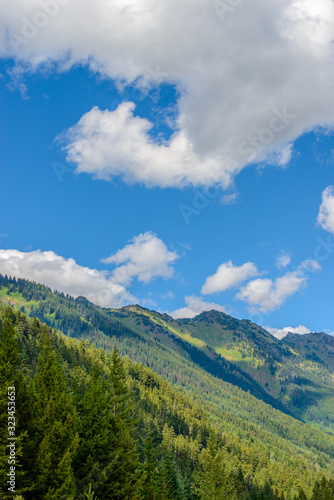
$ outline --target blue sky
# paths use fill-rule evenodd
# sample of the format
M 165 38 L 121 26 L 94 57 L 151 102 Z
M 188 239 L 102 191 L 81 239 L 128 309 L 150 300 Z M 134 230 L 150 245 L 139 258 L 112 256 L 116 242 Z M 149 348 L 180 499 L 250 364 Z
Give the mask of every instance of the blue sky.
M 0 44 L 1 170 L 0 272 L 33 279 L 75 296 L 83 295 L 104 306 L 118 306 L 136 301 L 147 307 L 185 317 L 213 307 L 272 328 L 300 328 L 295 331 L 334 331 L 332 280 L 334 268 L 334 195 L 333 186 L 334 143 L 331 69 L 326 65 L 331 36 L 325 37 L 330 6 L 325 0 L 321 12 L 308 12 L 320 26 L 318 38 L 309 41 L 301 33 L 301 21 L 295 21 L 289 40 L 299 43 L 299 55 L 286 42 L 269 70 L 265 54 L 256 52 L 258 40 L 254 41 L 252 64 L 239 58 L 232 67 L 221 49 L 190 36 L 191 42 L 163 43 L 170 35 L 159 13 L 150 14 L 160 25 L 161 40 L 156 42 L 162 62 L 158 64 L 151 41 L 150 24 L 140 23 L 150 2 L 138 2 L 144 11 L 132 19 L 139 29 L 129 42 L 91 28 L 86 36 L 95 42 L 88 48 L 73 27 L 66 41 L 51 36 L 58 23 L 74 23 L 77 2 L 59 7 L 44 26 L 38 29 L 38 4 L 19 1 L 19 15 L 8 8 L 6 31 Z M 251 14 L 242 5 L 226 18 L 208 4 L 208 18 L 225 44 L 220 22 L 227 32 L 240 25 L 240 32 L 231 43 L 237 57 L 250 49 L 243 33 L 244 19 Z M 22 24 L 24 12 L 37 32 L 13 48 L 13 33 L 30 34 Z M 200 23 L 201 14 L 181 2 L 181 15 Z M 121 10 L 116 32 L 127 26 Z M 303 60 L 310 41 L 317 50 Z M 274 37 L 268 40 L 276 50 L 281 47 Z M 291 66 L 298 55 L 297 72 Z M 267 34 L 264 18 L 259 27 Z M 272 9 L 279 9 L 279 2 L 273 2 Z M 253 16 L 259 6 L 254 0 Z M 106 56 L 103 44 L 111 49 Z M 305 13 L 311 4 L 304 2 Z M 174 5 L 166 6 L 167 15 Z

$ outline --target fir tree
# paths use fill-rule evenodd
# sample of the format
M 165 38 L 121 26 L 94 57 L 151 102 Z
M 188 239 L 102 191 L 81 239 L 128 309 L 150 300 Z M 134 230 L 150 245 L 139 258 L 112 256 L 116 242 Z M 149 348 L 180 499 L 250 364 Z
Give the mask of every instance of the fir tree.
M 240 485 L 236 477 L 227 473 L 225 462 L 225 455 L 222 449 L 218 446 L 216 435 L 212 432 L 210 435 L 208 442 L 207 447 L 201 451 L 200 458 L 200 467 L 195 476 L 195 491 L 201 500 L 240 500 L 243 496 L 240 497 Z
M 113 438 L 111 424 L 112 415 L 109 408 L 106 390 L 101 380 L 100 370 L 94 365 L 82 402 L 79 406 L 80 418 L 79 428 L 80 444 L 77 451 L 74 463 L 75 468 L 78 479 L 78 499 L 83 498 L 81 491 L 90 485 L 95 490 L 97 489 L 102 490 L 105 483 L 110 483 L 115 459 L 113 452 Z
M 158 486 L 157 465 L 157 457 L 158 453 L 156 449 L 154 449 L 151 435 L 149 434 L 146 439 L 144 443 L 144 447 L 145 461 L 143 465 L 143 477 L 142 488 L 143 498 L 146 500 L 154 500 L 157 498 L 159 485 Z
M 113 439 L 112 444 L 112 453 L 108 467 L 105 471 L 107 481 L 96 490 L 98 496 L 104 498 L 109 498 L 115 500 L 138 500 L 142 498 L 141 489 L 142 476 L 139 467 L 139 458 L 136 449 L 136 445 L 133 437 L 135 421 L 132 416 L 133 408 L 126 380 L 123 364 L 115 347 L 112 353 L 110 368 L 110 377 L 108 386 L 109 398 L 109 407 L 111 411 L 111 427 Z
M 300 488 L 298 495 L 296 498 L 298 500 L 308 500 L 306 495 L 302 488 Z
M 22 444 L 27 436 L 27 431 L 23 423 L 24 411 L 24 407 L 26 403 L 24 381 L 23 377 L 19 370 L 19 351 L 18 344 L 13 323 L 15 316 L 12 310 L 8 307 L 5 312 L 5 319 L 4 323 L 0 322 L 0 493 L 8 493 L 8 486 L 7 482 L 8 478 L 9 466 L 12 465 L 15 467 L 15 478 L 16 488 L 20 488 L 23 492 L 28 488 L 24 480 L 25 472 L 22 468 L 21 457 L 22 459 Z M 15 452 L 15 463 L 9 459 L 9 444 Z M 13 438 L 10 442 L 7 438 Z
M 312 492 L 311 500 L 334 500 L 334 481 L 330 479 L 329 481 L 323 476 L 320 480 L 315 483 Z
M 178 499 L 179 487 L 177 479 L 176 466 L 171 450 L 167 452 L 163 458 L 160 470 L 160 488 L 161 498 L 164 500 L 174 500 Z
M 65 499 L 70 500 L 75 498 L 76 488 L 72 465 L 72 461 L 78 445 L 77 422 L 77 415 L 62 373 L 57 361 L 49 337 L 45 335 L 38 361 L 36 374 L 33 382 L 36 399 L 34 411 L 34 440 L 37 449 L 35 467 L 35 482 L 36 486 L 33 499 L 54 500 Z
M 85 498 L 88 500 L 99 500 L 95 495 L 93 490 L 92 492 L 92 487 L 90 483 L 89 486 L 87 493 L 86 491 L 85 494 Z

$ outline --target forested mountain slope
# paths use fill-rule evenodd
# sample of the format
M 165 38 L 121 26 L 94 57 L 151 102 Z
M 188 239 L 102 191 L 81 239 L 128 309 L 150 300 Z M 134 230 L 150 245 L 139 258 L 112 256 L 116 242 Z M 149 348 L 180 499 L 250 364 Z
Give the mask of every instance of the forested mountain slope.
M 312 425 L 306 425 L 287 415 L 288 411 L 284 405 L 284 395 L 276 399 L 247 373 L 248 364 L 238 367 L 235 360 L 231 364 L 229 352 L 225 357 L 211 346 L 208 329 L 213 326 L 218 328 L 212 317 L 220 313 L 213 312 L 205 313 L 192 320 L 174 320 L 168 316 L 135 306 L 114 310 L 99 308 L 83 298 L 74 299 L 52 292 L 49 288 L 23 280 L 16 280 L 0 277 L 0 297 L 2 301 L 22 310 L 71 336 L 94 342 L 96 349 L 111 350 L 116 341 L 120 355 L 128 355 L 132 361 L 142 363 L 182 390 L 183 395 L 206 413 L 211 425 L 227 434 L 234 441 L 250 448 L 248 459 L 245 454 L 241 460 L 244 465 L 251 460 L 262 463 L 258 470 L 261 485 L 269 470 L 275 469 L 276 473 L 270 473 L 282 490 L 290 491 L 297 485 L 308 484 L 306 490 L 310 493 L 310 485 L 320 471 L 333 475 L 334 440 L 327 425 L 325 434 Z M 320 378 L 325 374 L 328 385 L 328 397 L 322 400 L 328 403 L 333 393 L 331 385 L 331 367 L 317 361 L 307 360 L 303 353 L 275 338 L 255 325 L 245 322 L 254 329 L 253 335 L 259 351 L 254 359 L 265 359 L 265 348 L 260 345 L 272 344 L 269 352 L 271 364 L 293 363 L 297 371 L 296 356 L 300 356 L 304 365 L 310 367 L 312 376 Z M 297 374 L 290 370 L 289 377 L 294 377 L 293 384 L 303 390 L 304 380 L 297 380 Z M 323 390 L 326 386 L 323 381 L 316 381 L 312 387 Z M 243 335 L 243 339 L 247 339 L 246 333 L 235 328 L 235 337 Z M 278 411 L 274 406 L 281 406 L 285 413 Z M 205 340 L 200 338 L 204 330 L 207 336 Z M 289 391 L 289 381 L 285 378 L 285 384 Z M 316 411 L 317 406 L 312 406 L 307 409 Z M 258 328 L 260 330 L 259 339 L 255 336 Z M 272 406 L 262 400 L 273 401 Z M 226 319 L 224 314 L 219 321 Z M 277 371 L 270 377 L 276 377 Z M 309 474 L 308 480 L 303 474 Z M 319 371 L 313 372 L 315 366 Z
M 160 329 L 166 330 L 212 357 L 219 357 L 237 367 L 245 373 L 265 391 L 267 395 L 251 392 L 256 396 L 271 404 L 268 396 L 275 400 L 274 406 L 305 421 L 314 423 L 324 430 L 334 432 L 334 337 L 321 333 L 314 333 L 303 336 L 291 333 L 281 341 L 262 328 L 248 320 L 239 320 L 220 312 L 214 311 L 204 312 L 192 319 L 181 319 L 175 320 L 166 314 L 162 314 L 135 306 L 130 306 L 113 311 L 113 316 L 128 326 L 155 336 Z
M 221 381 L 228 382 L 285 412 L 290 413 L 280 402 L 275 400 L 272 396 L 244 371 L 218 354 L 211 348 L 203 343 L 198 346 L 181 337 L 170 328 L 165 328 L 151 320 L 148 314 L 161 315 L 136 306 L 130 306 L 116 311 L 101 308 L 90 303 L 87 299 L 80 297 L 75 300 L 62 294 L 52 292 L 49 288 L 23 280 L 10 280 L 0 276 L 0 299 L 3 303 L 13 305 L 29 315 L 37 318 L 71 336 L 88 338 L 104 348 L 112 346 L 111 337 L 117 337 L 121 343 L 119 348 L 124 350 L 124 354 L 131 354 L 133 359 L 143 362 L 168 378 L 171 382 L 186 386 L 190 385 L 197 391 L 198 384 L 203 385 L 203 379 L 192 372 L 204 369 L 203 375 L 213 375 L 221 386 Z M 176 370 L 174 365 L 185 361 L 190 370 L 189 375 L 186 369 Z M 233 391 L 237 390 L 225 384 Z
M 324 500 L 333 497 L 333 482 L 320 477 L 323 472 L 326 476 L 334 474 L 334 439 L 273 409 L 288 437 L 280 438 L 253 425 L 250 434 L 245 421 L 236 419 L 233 428 L 229 424 L 230 415 L 185 394 L 148 369 L 126 357 L 121 360 L 115 348 L 111 354 L 88 343 L 65 336 L 11 308 L 0 308 L 0 408 L 2 417 L 6 414 L 8 402 L 7 387 L 15 387 L 16 403 L 16 484 L 17 500 L 96 499 L 124 499 L 207 500 L 218 499 L 241 500 L 292 500 L 299 499 Z M 6 417 L 0 420 L 0 493 L 4 499 L 14 497 L 5 489 L 7 468 L 6 435 L 8 431 Z M 293 444 L 289 438 L 289 427 L 302 438 L 300 444 Z M 263 420 L 271 418 L 267 405 L 262 404 Z

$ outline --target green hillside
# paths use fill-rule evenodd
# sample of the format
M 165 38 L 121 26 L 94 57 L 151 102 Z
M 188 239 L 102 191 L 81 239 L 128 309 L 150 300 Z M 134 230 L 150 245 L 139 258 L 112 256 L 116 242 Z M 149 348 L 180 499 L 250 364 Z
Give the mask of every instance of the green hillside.
M 104 348 L 109 348 L 113 345 L 109 337 L 117 337 L 123 345 L 123 353 L 131 355 L 133 359 L 144 363 L 166 376 L 167 380 L 190 388 L 196 392 L 198 387 L 203 385 L 203 378 L 196 375 L 198 367 L 204 370 L 203 375 L 211 375 L 225 382 L 232 383 L 232 387 L 227 384 L 228 390 L 235 391 L 235 386 L 250 393 L 276 408 L 288 413 L 290 412 L 269 394 L 252 378 L 244 371 L 218 354 L 209 346 L 205 345 L 199 348 L 185 340 L 170 329 L 152 320 L 151 316 L 157 318 L 162 315 L 137 306 L 131 306 L 117 310 L 103 309 L 92 304 L 84 298 L 80 297 L 75 300 L 62 294 L 55 294 L 46 287 L 28 282 L 24 280 L 10 281 L 0 277 L 1 293 L 0 297 L 4 303 L 20 307 L 22 312 L 29 312 L 30 316 L 38 318 L 53 327 L 72 336 L 88 338 Z M 191 372 L 195 370 L 195 374 L 189 374 L 185 369 L 175 370 L 175 364 L 183 366 L 185 360 Z
M 217 354 L 247 374 L 266 392 L 266 396 L 261 395 L 262 399 L 273 404 L 266 397 L 271 396 L 280 409 L 305 421 L 312 422 L 328 432 L 334 432 L 334 337 L 321 333 L 314 333 L 307 335 L 290 334 L 282 340 L 278 340 L 265 330 L 248 320 L 238 320 L 221 312 L 213 311 L 205 312 L 191 319 L 174 319 L 167 315 L 143 309 L 138 306 L 131 306 L 113 312 L 113 316 L 129 326 L 136 326 L 152 335 L 155 331 L 151 323 L 164 328 L 205 352 L 213 359 Z
M 215 312 L 204 313 L 191 320 L 173 320 L 170 316 L 134 306 L 113 310 L 99 308 L 80 296 L 76 299 L 53 292 L 48 288 L 31 282 L 0 277 L 0 297 L 2 302 L 22 311 L 67 335 L 59 338 L 68 346 L 81 345 L 79 341 L 94 343 L 93 352 L 102 360 L 105 352 L 112 351 L 115 342 L 121 356 L 128 356 L 132 362 L 146 366 L 161 377 L 161 386 L 178 391 L 180 395 L 206 415 L 208 427 L 227 437 L 229 451 L 237 456 L 244 475 L 264 488 L 266 481 L 292 497 L 302 485 L 309 495 L 313 483 L 320 474 L 334 475 L 334 437 L 331 430 L 333 411 L 330 406 L 333 397 L 332 368 L 323 360 L 307 359 L 297 341 L 290 345 L 295 336 L 288 336 L 285 342 L 279 341 L 264 330 L 248 321 L 240 322 L 229 316 Z M 289 394 L 298 391 L 312 391 L 319 396 L 316 402 L 302 411 Z M 281 391 L 279 398 L 271 394 L 261 379 L 251 378 L 251 369 L 261 373 L 268 371 L 267 379 L 287 388 L 287 395 Z M 76 358 L 66 359 L 61 367 L 72 369 L 77 363 Z M 36 352 L 29 368 L 32 377 L 36 366 Z M 241 361 L 234 359 L 231 363 L 231 351 L 240 352 Z M 308 418 L 308 424 L 301 422 L 298 411 Z M 29 341 L 21 353 L 26 359 Z M 317 334 L 314 334 L 312 350 L 316 347 Z M 220 348 L 226 349 L 225 357 L 216 350 Z M 308 378 L 300 374 L 310 370 Z M 241 453 L 240 448 L 246 447 L 249 451 Z M 258 466 L 250 465 L 253 460 Z M 26 334 L 20 330 L 19 335 Z
M 333 382 L 334 338 L 325 334 L 314 334 L 303 336 L 290 334 L 284 340 L 278 340 L 262 328 L 247 320 L 238 320 L 228 315 L 215 311 L 205 312 L 192 319 L 175 320 L 166 314 L 162 314 L 137 306 L 130 306 L 119 309 L 103 309 L 92 304 L 82 296 L 75 300 L 62 294 L 54 293 L 46 287 L 23 280 L 10 280 L 0 277 L 0 300 L 6 304 L 10 304 L 60 330 L 72 336 L 87 338 L 104 348 L 111 348 L 111 338 L 118 338 L 121 344 L 122 353 L 130 355 L 133 359 L 146 364 L 170 381 L 196 393 L 208 377 L 229 392 L 235 392 L 238 388 L 249 393 L 283 412 L 306 422 L 310 422 L 327 432 L 334 433 L 334 389 Z M 187 369 L 174 369 L 175 366 L 183 366 L 184 361 Z M 213 394 L 208 397 L 216 403 L 217 397 Z M 203 371 L 200 376 L 196 375 L 199 369 Z M 225 406 L 220 400 L 218 405 Z
M 333 483 L 321 478 L 321 474 L 334 474 L 334 438 L 325 435 L 276 411 L 282 427 L 290 437 L 280 438 L 253 425 L 249 435 L 246 421 L 235 419 L 235 428 L 229 426 L 229 415 L 203 403 L 200 399 L 188 396 L 173 387 L 152 371 L 126 357 L 121 362 L 115 349 L 111 354 L 85 341 L 81 341 L 57 333 L 36 319 L 28 320 L 21 312 L 0 308 L 0 376 L 1 382 L 0 405 L 4 416 L 8 402 L 7 387 L 15 387 L 16 400 L 16 489 L 24 500 L 44 500 L 93 498 L 92 490 L 99 498 L 151 500 L 160 497 L 167 500 L 195 500 L 217 498 L 235 500 L 294 500 L 300 498 L 322 500 Z M 6 483 L 7 460 L 6 439 L 0 441 L 0 493 L 4 499 L 12 498 L 1 485 Z M 6 419 L 1 419 L 0 427 L 2 438 L 8 432 Z M 268 407 L 262 405 L 263 421 L 272 418 Z M 293 434 L 305 437 L 299 444 L 292 444 Z

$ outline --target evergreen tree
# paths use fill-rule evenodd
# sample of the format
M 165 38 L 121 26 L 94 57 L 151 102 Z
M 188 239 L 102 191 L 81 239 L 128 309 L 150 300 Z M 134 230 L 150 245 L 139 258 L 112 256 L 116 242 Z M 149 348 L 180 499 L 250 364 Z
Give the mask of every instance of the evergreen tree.
M 5 320 L 3 324 L 0 320 L 0 494 L 8 493 L 8 487 L 7 480 L 10 466 L 15 467 L 15 486 L 23 491 L 27 490 L 27 485 L 24 480 L 25 472 L 22 468 L 21 457 L 22 459 L 22 444 L 27 436 L 26 428 L 23 423 L 24 411 L 20 414 L 20 410 L 26 403 L 25 399 L 24 380 L 22 375 L 19 370 L 19 350 L 13 323 L 15 316 L 12 310 L 8 307 L 5 312 Z M 15 459 L 9 456 L 10 450 L 15 454 Z
M 155 500 L 157 497 L 159 489 L 157 470 L 157 450 L 153 448 L 152 438 L 150 433 L 145 440 L 144 447 L 145 461 L 143 465 L 143 474 L 142 491 L 144 500 Z
M 306 495 L 302 488 L 301 487 L 298 493 L 298 496 L 294 497 L 297 499 L 295 500 L 308 500 Z
M 159 480 L 160 486 L 160 492 L 162 500 L 175 500 L 179 498 L 179 487 L 177 479 L 176 465 L 171 451 L 167 451 L 162 461 L 160 468 Z
M 181 491 L 182 495 L 182 499 L 187 500 L 194 500 L 198 498 L 194 496 L 193 483 L 193 472 L 190 459 L 182 460 L 180 466 L 182 474 L 182 488 L 180 488 L 181 481 L 179 479 L 179 487 Z
M 334 500 L 334 481 L 330 479 L 329 481 L 323 476 L 320 480 L 315 483 L 312 491 L 311 500 Z
M 225 463 L 225 455 L 222 449 L 218 446 L 216 435 L 212 431 L 208 441 L 207 448 L 202 449 L 200 456 L 200 467 L 195 476 L 195 491 L 201 500 L 239 500 L 244 497 L 240 495 L 240 485 L 238 479 L 234 476 L 227 473 Z
M 100 372 L 96 366 L 94 366 L 82 402 L 79 406 L 80 419 L 79 428 L 80 443 L 75 457 L 74 464 L 78 481 L 78 499 L 83 498 L 82 491 L 87 489 L 88 485 L 95 490 L 103 488 L 104 483 L 111 481 L 114 457 L 113 452 L 113 440 L 111 423 L 112 415 L 108 404 L 108 400 L 105 387 L 102 382 Z
M 75 499 L 76 487 L 72 465 L 72 461 L 78 445 L 77 422 L 77 415 L 70 395 L 67 388 L 63 375 L 59 366 L 49 338 L 45 334 L 38 360 L 36 375 L 33 382 L 36 399 L 34 411 L 34 441 L 37 449 L 35 467 L 35 491 L 31 498 L 45 500 Z
M 86 491 L 85 494 L 85 498 L 88 500 L 99 500 L 95 495 L 93 490 L 92 492 L 92 487 L 90 483 L 89 486 L 87 493 Z
M 115 347 L 113 350 L 110 365 L 110 377 L 108 386 L 109 398 L 109 407 L 111 411 L 111 427 L 113 439 L 112 444 L 112 453 L 108 468 L 104 471 L 108 480 L 96 490 L 98 496 L 104 498 L 109 498 L 115 500 L 138 500 L 142 498 L 141 489 L 141 485 L 142 479 L 139 467 L 139 460 L 133 435 L 135 421 L 132 416 L 133 408 L 126 380 L 123 364 Z

